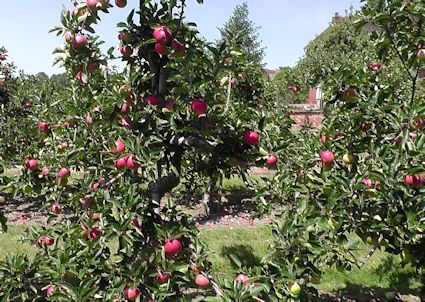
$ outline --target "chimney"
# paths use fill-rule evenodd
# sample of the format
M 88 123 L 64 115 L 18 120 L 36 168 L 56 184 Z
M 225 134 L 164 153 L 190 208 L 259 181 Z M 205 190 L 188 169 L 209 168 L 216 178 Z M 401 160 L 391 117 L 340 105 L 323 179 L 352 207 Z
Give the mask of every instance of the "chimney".
M 336 12 L 334 16 L 332 18 L 332 23 L 335 23 L 339 21 L 341 17 L 340 16 L 338 12 Z

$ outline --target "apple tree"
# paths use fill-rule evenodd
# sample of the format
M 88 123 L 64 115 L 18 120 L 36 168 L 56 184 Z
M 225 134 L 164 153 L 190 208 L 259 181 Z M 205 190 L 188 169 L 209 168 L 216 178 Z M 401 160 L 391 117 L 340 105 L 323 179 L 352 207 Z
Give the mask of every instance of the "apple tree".
M 31 264 L 21 257 L 10 258 L 2 265 L 1 276 L 8 279 L 2 285 L 2 298 L 26 301 L 41 299 L 53 301 L 92 301 L 96 299 L 111 301 L 189 301 L 193 298 L 209 301 L 248 301 L 254 296 L 263 297 L 265 288 L 232 279 L 229 286 L 221 288 L 208 273 L 210 265 L 205 247 L 197 237 L 197 231 L 189 216 L 175 209 L 172 192 L 189 171 L 205 178 L 232 169 L 231 158 L 239 157 L 246 167 L 261 157 L 260 147 L 267 134 L 262 114 L 251 100 L 232 104 L 245 112 L 241 118 L 234 109 L 226 108 L 227 90 L 220 86 L 221 71 L 236 73 L 237 66 L 228 60 L 238 61 L 239 53 L 223 45 L 208 43 L 199 36 L 195 24 L 187 22 L 184 16 L 185 1 L 141 1 L 124 22 L 119 23 L 118 46 L 103 54 L 99 47 L 102 42 L 95 34 L 94 24 L 101 21 L 102 14 L 126 6 L 126 0 L 115 0 L 115 7 L 106 0 L 89 0 L 75 3 L 71 11 L 64 9 L 61 16 L 61 25 L 53 30 L 63 36 L 66 43 L 54 51 L 59 55 L 57 62 L 65 67 L 71 83 L 65 101 L 55 104 L 61 114 L 37 116 L 37 145 L 32 143 L 22 166 L 22 174 L 16 185 L 24 192 L 43 198 L 48 216 L 48 225 L 31 228 L 28 236 L 40 250 Z M 127 65 L 121 73 L 109 68 L 108 61 L 122 59 Z M 21 265 L 26 282 L 17 282 L 10 266 Z M 32 267 L 37 267 L 37 274 L 33 273 Z

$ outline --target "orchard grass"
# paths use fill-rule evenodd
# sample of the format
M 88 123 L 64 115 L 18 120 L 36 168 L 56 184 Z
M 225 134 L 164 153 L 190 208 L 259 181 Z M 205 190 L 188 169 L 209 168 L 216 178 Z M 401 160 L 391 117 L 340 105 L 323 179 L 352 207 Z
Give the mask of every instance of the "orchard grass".
M 404 293 L 416 293 L 421 284 L 411 266 L 404 266 L 400 264 L 400 258 L 382 251 L 377 250 L 361 269 L 355 268 L 350 272 L 340 271 L 333 267 L 325 269 L 321 282 L 317 287 L 320 291 L 329 292 L 344 292 L 351 293 L 361 290 L 371 290 L 382 293 L 389 290 Z M 234 275 L 238 272 L 238 268 L 231 259 L 230 255 L 234 253 L 242 262 L 242 266 L 249 267 L 260 265 L 261 259 L 266 252 L 269 244 L 273 241 L 271 228 L 267 226 L 260 227 L 230 228 L 201 229 L 200 238 L 207 244 L 211 251 L 210 259 L 212 263 L 212 273 L 219 275 L 225 274 Z M 0 234 L 0 260 L 7 254 L 23 253 L 33 258 L 37 249 L 32 245 L 21 240 L 26 229 L 25 225 L 10 226 L 7 233 Z M 367 254 L 370 247 L 365 244 L 361 244 L 357 255 L 362 256 Z

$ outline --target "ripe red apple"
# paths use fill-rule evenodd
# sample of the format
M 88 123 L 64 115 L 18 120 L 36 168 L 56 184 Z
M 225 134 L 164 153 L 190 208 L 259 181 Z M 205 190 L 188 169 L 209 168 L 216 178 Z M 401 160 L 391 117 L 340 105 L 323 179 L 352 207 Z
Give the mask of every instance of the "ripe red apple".
M 356 96 L 357 95 L 355 89 L 356 87 L 352 85 L 349 86 L 345 88 L 343 97 L 345 101 L 352 101 Z
M 53 204 L 51 207 L 51 211 L 55 213 L 59 213 L 61 210 L 61 206 L 58 204 Z
M 65 41 L 69 43 L 72 41 L 73 37 L 72 38 L 72 33 L 69 31 L 67 31 L 64 35 Z
M 128 156 L 125 156 L 119 159 L 114 162 L 115 167 L 119 168 L 120 169 L 125 168 L 127 163 L 127 160 Z
M 84 79 L 85 75 L 83 71 L 79 70 L 81 71 L 78 71 L 75 77 L 75 78 L 80 84 L 84 84 Z
M 92 119 L 90 114 L 87 114 L 85 118 L 85 121 L 87 125 L 91 125 L 92 123 Z
M 243 141 L 245 144 L 252 145 L 256 145 L 258 143 L 259 139 L 259 134 L 255 131 L 246 131 L 243 136 Z
M 53 285 L 49 285 L 46 290 L 46 294 L 48 297 L 52 295 L 53 295 L 54 291 L 54 287 Z
M 36 159 L 32 158 L 27 161 L 26 166 L 29 170 L 34 170 L 38 168 L 38 161 Z
M 404 178 L 404 183 L 410 187 L 415 188 L 416 188 L 421 185 L 424 181 L 424 175 L 422 174 L 418 174 L 420 175 L 406 175 Z
M 170 53 L 166 46 L 165 45 L 160 43 L 156 43 L 155 46 L 155 51 L 159 54 L 163 55 L 164 56 L 168 56 Z
M 376 72 L 380 70 L 380 66 L 379 62 L 375 61 L 373 61 L 370 66 L 371 71 Z
M 91 62 L 87 64 L 87 71 L 91 73 L 92 73 L 98 70 L 100 65 L 99 66 L 99 62 Z
M 93 12 L 97 10 L 97 7 L 96 7 L 98 3 L 98 0 L 87 0 L 86 3 L 88 8 Z
M 278 161 L 278 157 L 275 155 L 274 154 L 270 155 L 267 159 L 266 163 L 268 164 L 266 165 L 272 166 L 276 165 L 277 161 Z
M 124 151 L 125 151 L 126 148 L 124 143 L 119 139 L 118 138 L 115 142 L 115 146 L 116 146 L 115 150 L 111 150 L 111 153 L 116 154 L 118 154 Z
M 158 272 L 156 278 L 157 281 L 161 283 L 165 283 L 168 282 L 169 278 L 168 274 L 163 272 Z
M 69 169 L 70 168 L 64 167 L 62 167 L 58 172 L 57 177 L 60 178 L 67 178 L 69 177 L 71 173 Z
M 366 178 L 362 180 L 362 183 L 366 186 L 370 188 L 373 187 L 373 183 L 371 179 L 367 178 Z
M 119 34 L 119 39 L 125 44 L 127 44 L 131 42 L 132 40 L 132 36 L 129 32 L 125 31 L 121 31 Z
M 203 99 L 193 99 L 190 104 L 190 107 L 191 111 L 198 115 L 204 114 L 206 113 L 208 109 L 207 105 Z
M 205 287 L 209 285 L 209 283 L 210 283 L 208 278 L 201 274 L 198 274 L 195 279 L 195 283 L 199 286 L 201 287 Z
M 115 2 L 116 6 L 120 8 L 124 8 L 127 4 L 127 0 L 115 0 Z
M 90 240 L 96 240 L 97 238 L 101 233 L 100 229 L 98 227 L 94 227 L 86 231 L 86 237 Z
M 130 113 L 130 106 L 128 102 L 126 101 L 125 100 L 122 104 L 120 111 L 121 114 L 126 115 Z
M 132 91 L 131 87 L 130 86 L 126 84 L 122 84 L 119 88 L 119 92 L 121 96 L 122 96 L 126 99 L 127 98 L 131 95 Z
M 124 289 L 124 295 L 127 300 L 132 301 L 136 300 L 137 298 L 140 294 L 140 289 L 136 287 L 137 288 L 132 288 L 128 286 L 127 285 Z
M 360 128 L 361 130 L 366 131 L 370 129 L 371 127 L 371 125 L 369 123 L 365 122 L 361 122 L 360 124 Z
M 126 167 L 129 169 L 133 170 L 137 170 L 140 166 L 140 164 L 134 161 L 136 160 L 136 159 L 134 155 L 128 155 L 126 163 Z
M 324 163 L 333 163 L 334 157 L 334 155 L 332 151 L 328 150 L 324 151 L 320 154 L 321 161 Z
M 298 90 L 300 90 L 298 86 L 294 85 L 293 84 L 290 88 L 290 89 L 292 93 L 296 93 L 300 91 Z
M 122 55 L 126 58 L 130 57 L 133 53 L 133 48 L 132 50 L 131 46 L 127 45 L 124 45 L 119 48 L 119 49 Z
M 172 238 L 168 240 L 167 240 L 164 246 L 165 252 L 167 254 L 170 256 L 174 255 L 178 253 L 182 250 L 182 245 L 180 241 L 176 239 L 172 239 Z
M 249 277 L 241 273 L 239 274 L 235 277 L 235 280 L 238 282 L 242 282 L 243 284 L 247 284 L 245 283 L 249 282 Z
M 153 36 L 157 43 L 163 44 L 167 44 L 172 42 L 173 37 L 169 29 L 165 26 L 160 26 L 156 28 L 155 28 L 153 32 Z
M 43 166 L 41 170 L 42 175 L 46 176 L 46 174 L 47 176 L 49 172 L 49 168 L 47 166 Z
M 168 102 L 164 104 L 164 108 L 168 109 L 169 111 L 173 111 L 173 106 L 174 106 L 172 102 Z
M 424 125 L 424 121 L 422 117 L 420 115 L 416 120 L 417 125 L 417 129 L 422 129 Z
M 88 41 L 87 37 L 83 34 L 78 34 L 73 38 L 72 43 L 73 48 L 78 50 L 84 47 L 88 44 Z
M 49 129 L 48 123 L 46 122 L 39 122 L 38 125 L 38 129 L 43 132 L 47 132 Z
M 327 141 L 327 136 L 325 135 L 321 135 L 320 140 L 322 143 L 322 144 L 326 145 Z
M 145 103 L 145 104 L 150 105 L 151 105 L 155 106 L 160 104 L 161 102 L 161 100 L 156 96 L 150 96 L 146 98 Z
M 50 237 L 46 236 L 42 238 L 44 245 L 49 246 L 53 245 L 54 243 L 54 239 Z

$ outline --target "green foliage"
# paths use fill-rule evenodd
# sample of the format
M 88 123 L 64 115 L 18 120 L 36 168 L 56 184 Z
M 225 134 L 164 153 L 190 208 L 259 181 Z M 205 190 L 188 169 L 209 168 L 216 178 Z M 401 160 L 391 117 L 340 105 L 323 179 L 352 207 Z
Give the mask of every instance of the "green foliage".
M 248 4 L 245 2 L 236 6 L 233 12 L 233 14 L 220 30 L 221 34 L 221 39 L 233 47 L 240 49 L 245 53 L 249 62 L 253 62 L 257 65 L 262 65 L 262 62 L 265 55 L 265 48 L 261 46 L 261 42 L 259 39 L 259 35 L 258 30 L 261 28 L 256 26 L 254 22 L 249 19 L 249 13 Z

